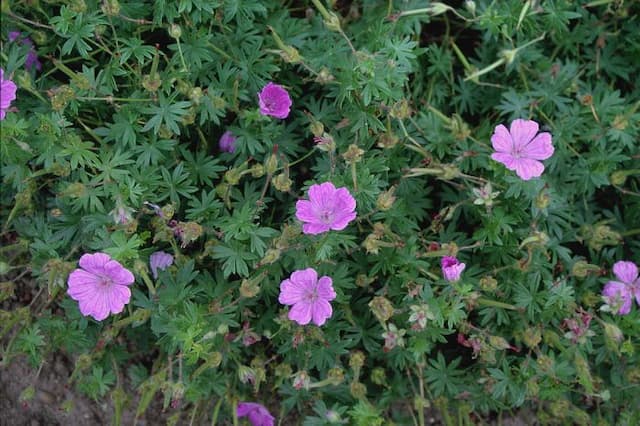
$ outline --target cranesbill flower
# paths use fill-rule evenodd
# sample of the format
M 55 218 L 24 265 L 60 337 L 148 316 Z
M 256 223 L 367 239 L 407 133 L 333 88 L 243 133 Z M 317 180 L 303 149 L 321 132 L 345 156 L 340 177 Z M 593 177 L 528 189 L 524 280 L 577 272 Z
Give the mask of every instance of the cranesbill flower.
M 16 40 L 20 39 L 19 41 L 24 45 L 26 45 L 30 47 L 25 60 L 25 69 L 30 70 L 35 67 L 36 70 L 41 70 L 42 66 L 38 58 L 37 53 L 35 49 L 32 41 L 29 37 L 25 37 L 21 38 L 21 33 L 18 31 L 11 31 L 8 35 L 8 41 L 13 42 Z
M 8 79 L 4 80 L 4 70 L 0 67 L 0 120 L 4 119 L 12 101 L 16 99 L 16 94 L 17 88 L 16 84 L 12 81 Z
M 444 277 L 447 281 L 454 282 L 458 281 L 467 264 L 459 262 L 457 258 L 452 256 L 444 256 L 441 261 L 442 272 Z
M 303 233 L 315 235 L 326 232 L 330 230 L 343 230 L 356 216 L 356 201 L 345 187 L 337 188 L 330 182 L 325 183 L 312 185 L 309 189 L 309 200 L 301 200 L 296 202 L 296 217 L 303 222 Z
M 613 308 L 613 312 L 620 315 L 625 315 L 629 313 L 631 309 L 633 297 L 635 296 L 636 301 L 640 306 L 640 281 L 638 268 L 633 262 L 625 261 L 619 261 L 614 264 L 613 269 L 614 274 L 619 281 L 608 281 L 603 290 L 603 298 L 609 307 Z
M 326 275 L 318 279 L 317 272 L 312 268 L 292 272 L 290 278 L 281 282 L 280 289 L 279 302 L 285 305 L 292 305 L 288 315 L 289 319 L 295 321 L 301 325 L 305 325 L 312 321 L 318 326 L 323 325 L 332 314 L 332 308 L 329 302 L 335 298 L 336 294 L 332 286 L 332 279 Z
M 271 116 L 282 119 L 287 118 L 290 112 L 290 108 L 292 104 L 292 101 L 286 89 L 279 85 L 272 82 L 270 82 L 258 93 L 260 112 L 262 115 Z
M 520 179 L 527 180 L 541 176 L 545 166 L 538 160 L 548 159 L 554 152 L 551 134 L 547 132 L 537 134 L 539 127 L 537 122 L 530 120 L 516 119 L 511 123 L 509 131 L 504 125 L 497 125 L 491 138 L 493 148 L 497 151 L 490 157 L 503 164 L 510 170 L 515 170 Z
M 68 293 L 74 300 L 78 301 L 81 313 L 86 316 L 90 316 L 99 321 L 108 317 L 110 313 L 116 314 L 122 312 L 125 305 L 129 303 L 132 291 L 127 287 L 135 281 L 132 273 L 105 253 L 96 253 L 94 254 L 84 254 L 79 261 L 80 268 L 74 270 L 68 277 Z
M 158 270 L 164 270 L 173 264 L 174 259 L 172 255 L 162 251 L 158 251 L 151 255 L 149 260 L 150 266 L 154 279 L 157 279 L 158 275 Z
M 226 152 L 233 153 L 235 150 L 235 144 L 236 138 L 230 131 L 226 131 L 221 137 L 219 141 L 219 147 L 221 151 Z
M 274 426 L 275 419 L 265 407 L 259 403 L 247 402 L 240 402 L 237 407 L 236 412 L 237 417 L 247 417 L 250 423 L 254 426 Z

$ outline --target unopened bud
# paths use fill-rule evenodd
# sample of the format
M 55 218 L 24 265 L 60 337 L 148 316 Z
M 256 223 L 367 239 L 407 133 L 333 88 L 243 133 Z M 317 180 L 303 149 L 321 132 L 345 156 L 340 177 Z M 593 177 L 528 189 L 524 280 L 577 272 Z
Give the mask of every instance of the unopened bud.
M 372 370 L 371 375 L 371 381 L 375 384 L 382 386 L 386 386 L 387 382 L 385 370 L 381 367 L 377 367 Z
M 291 190 L 291 186 L 293 182 L 291 180 L 286 174 L 282 173 L 278 175 L 273 179 L 273 184 L 276 189 L 277 190 L 281 192 L 287 192 Z
M 308 390 L 310 386 L 311 382 L 311 380 L 307 372 L 303 370 L 298 372 L 294 375 L 293 382 L 292 384 L 294 388 L 298 390 L 303 389 Z
M 277 169 L 278 164 L 278 160 L 276 154 L 272 153 L 265 163 L 265 169 L 268 174 L 273 174 Z
M 314 120 L 310 125 L 310 130 L 312 134 L 316 137 L 319 137 L 323 135 L 324 131 L 324 126 L 321 122 Z
M 389 210 L 393 205 L 396 199 L 394 194 L 397 186 L 393 186 L 386 191 L 381 193 L 380 193 L 378 197 L 376 202 L 376 206 L 379 210 L 384 211 Z
M 143 75 L 142 81 L 142 85 L 145 90 L 152 93 L 156 92 L 160 88 L 162 81 L 159 73 L 155 72 L 155 73 Z
M 376 296 L 370 301 L 368 305 L 374 315 L 381 323 L 385 323 L 387 321 L 393 316 L 394 312 L 393 306 L 389 300 L 382 296 Z
M 619 353 L 619 346 L 624 338 L 622 331 L 615 324 L 605 322 L 603 323 L 605 339 L 605 343 L 608 349 L 617 354 Z
M 169 27 L 168 32 L 171 37 L 175 39 L 179 39 L 182 35 L 182 31 L 180 26 L 176 24 L 171 24 Z
M 349 360 L 349 364 L 350 368 L 352 368 L 356 377 L 359 376 L 360 371 L 364 364 L 365 358 L 365 354 L 361 351 L 355 351 L 351 353 Z
M 347 164 L 351 165 L 360 162 L 365 151 L 361 149 L 356 145 L 352 143 L 348 148 L 346 152 L 342 154 L 342 156 Z
M 482 290 L 488 292 L 492 292 L 496 290 L 497 286 L 498 283 L 496 279 L 491 276 L 485 276 L 480 279 L 479 283 Z
M 542 339 L 542 336 L 539 328 L 530 327 L 525 330 L 523 337 L 523 341 L 528 348 L 534 348 L 538 346 Z
M 600 267 L 596 265 L 590 264 L 583 260 L 579 260 L 573 265 L 572 270 L 572 275 L 578 278 L 584 278 L 591 273 L 595 273 L 600 271 Z
M 394 118 L 397 118 L 401 120 L 409 118 L 412 114 L 412 110 L 407 100 L 406 99 L 402 99 L 395 103 L 391 108 L 389 115 Z
M 350 385 L 350 392 L 353 397 L 357 399 L 365 399 L 367 390 L 365 385 L 359 382 L 352 382 Z
M 331 73 L 329 69 L 325 67 L 322 67 L 318 73 L 317 77 L 316 77 L 315 81 L 321 84 L 326 84 L 331 82 L 336 79 L 335 78 Z
M 541 191 L 537 196 L 535 200 L 535 205 L 538 209 L 542 210 L 546 209 L 549 205 L 551 200 L 549 196 L 545 191 Z
M 240 179 L 242 175 L 240 170 L 236 168 L 232 168 L 225 173 L 224 178 L 226 182 L 230 185 L 237 185 L 240 181 Z
M 267 264 L 272 264 L 278 260 L 281 254 L 281 250 L 277 249 L 268 249 L 266 253 L 260 262 L 260 264 L 264 265 Z
M 380 134 L 377 141 L 377 146 L 384 149 L 388 149 L 392 148 L 398 144 L 399 138 L 394 134 L 390 132 L 385 132 Z
M 331 368 L 328 372 L 328 378 L 332 385 L 337 386 L 344 382 L 344 371 L 342 368 L 338 367 L 333 367 L 335 368 Z
M 257 178 L 264 176 L 265 172 L 265 167 L 261 164 L 255 164 L 251 169 L 250 168 L 252 177 Z
M 511 347 L 507 340 L 499 336 L 490 336 L 488 340 L 491 347 L 492 347 L 498 350 L 503 350 L 507 349 Z
M 120 11 L 120 5 L 118 1 L 119 0 L 104 0 L 102 7 L 102 11 L 105 15 L 110 16 L 115 16 L 119 15 Z

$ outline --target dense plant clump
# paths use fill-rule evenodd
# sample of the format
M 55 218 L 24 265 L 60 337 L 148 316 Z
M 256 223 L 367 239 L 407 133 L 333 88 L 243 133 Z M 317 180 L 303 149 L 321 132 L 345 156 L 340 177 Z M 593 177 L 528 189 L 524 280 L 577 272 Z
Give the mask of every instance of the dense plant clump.
M 2 2 L 0 42 L 1 206 L 0 290 L 3 365 L 24 354 L 38 372 L 54 352 L 62 352 L 76 363 L 68 383 L 95 400 L 113 400 L 115 423 L 127 405 L 141 417 L 159 397 L 172 424 L 426 425 L 426 412 L 436 412 L 445 424 L 481 422 L 524 410 L 544 424 L 640 424 L 640 157 L 640 4 L 626 1 L 470 1 L 445 3 L 403 0 L 349 2 L 228 0 L 126 1 L 73 0 L 60 2 Z

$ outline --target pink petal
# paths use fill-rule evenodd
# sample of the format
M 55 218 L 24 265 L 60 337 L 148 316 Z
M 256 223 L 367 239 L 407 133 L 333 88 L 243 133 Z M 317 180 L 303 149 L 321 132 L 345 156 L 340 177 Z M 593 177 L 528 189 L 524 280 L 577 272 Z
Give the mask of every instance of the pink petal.
M 104 253 L 95 253 L 93 254 L 85 254 L 80 258 L 79 263 L 80 267 L 84 269 L 89 272 L 97 274 L 105 274 L 105 270 L 104 267 L 108 262 L 112 260 L 110 256 Z
M 305 268 L 307 269 L 294 271 L 291 275 L 290 280 L 295 283 L 301 286 L 310 291 L 314 289 L 316 285 L 318 279 L 317 272 L 312 268 Z
M 552 144 L 552 139 L 550 133 L 545 132 L 539 134 L 524 147 L 521 151 L 522 156 L 537 160 L 543 160 L 547 159 L 552 156 L 554 152 L 554 148 Z
M 353 211 L 356 207 L 356 201 L 350 193 L 347 188 L 338 188 L 334 194 L 334 198 L 337 199 L 336 205 L 339 209 L 349 211 Z
M 318 218 L 314 210 L 311 202 L 306 200 L 300 200 L 296 202 L 296 218 L 303 222 L 317 222 Z
M 327 319 L 331 317 L 332 313 L 332 308 L 329 302 L 319 299 L 312 305 L 312 315 L 313 321 L 317 326 L 321 326 L 325 323 Z
M 313 205 L 314 209 L 321 210 L 328 208 L 333 207 L 336 190 L 335 186 L 330 182 L 326 182 L 319 185 L 315 184 L 310 187 L 308 192 L 310 201 Z
M 93 296 L 79 301 L 79 307 L 82 314 L 86 316 L 91 316 L 98 321 L 102 321 L 109 316 L 110 310 L 108 300 L 104 292 L 96 291 Z
M 336 294 L 332 286 L 332 279 L 327 276 L 323 276 L 318 280 L 317 287 L 317 293 L 319 297 L 325 300 L 330 301 L 336 298 Z
M 499 152 L 504 152 L 508 153 L 512 151 L 513 147 L 513 143 L 511 135 L 507 129 L 504 125 L 501 124 L 495 127 L 494 133 L 491 138 L 493 149 Z
M 126 269 L 118 262 L 114 260 L 110 260 L 104 267 L 105 272 L 108 277 L 116 284 L 121 285 L 131 285 L 135 281 L 135 277 L 130 271 Z
M 530 120 L 516 119 L 511 124 L 510 129 L 510 133 L 513 140 L 514 148 L 518 149 L 524 146 L 530 142 L 535 136 L 539 129 L 539 125 L 534 121 Z
M 638 277 L 639 272 L 637 266 L 633 262 L 625 261 L 619 261 L 614 264 L 613 269 L 613 273 L 618 279 L 624 283 L 629 284 L 633 284 Z
M 516 159 L 509 153 L 503 153 L 499 152 L 501 153 L 495 153 L 491 155 L 492 159 L 501 163 L 510 170 L 515 170 L 516 168 Z
M 329 225 L 325 224 L 317 223 L 306 223 L 304 224 L 303 225 L 303 233 L 308 234 L 315 235 L 323 233 L 328 231 L 331 229 Z
M 286 305 L 293 305 L 302 301 L 303 301 L 304 297 L 308 292 L 305 287 L 292 282 L 288 279 L 281 282 L 280 288 L 279 303 Z
M 121 285 L 115 285 L 110 288 L 107 293 L 109 305 L 109 309 L 111 313 L 116 314 L 121 313 L 123 310 L 125 305 L 129 303 L 131 295 L 131 291 L 128 287 Z
M 515 170 L 517 175 L 522 179 L 526 181 L 532 178 L 541 176 L 541 175 L 544 170 L 544 166 L 540 161 L 525 158 L 521 158 L 515 161 Z
M 614 281 L 609 281 L 605 286 L 602 294 L 607 299 L 607 304 L 618 306 L 617 303 L 622 302 L 618 311 L 614 313 L 621 315 L 625 315 L 630 312 L 632 303 L 632 296 L 631 291 L 626 284 Z
M 304 325 L 308 324 L 311 320 L 312 316 L 312 305 L 307 302 L 301 302 L 294 305 L 289 312 L 288 317 L 291 320 L 296 321 L 299 325 Z
M 74 300 L 79 300 L 85 296 L 92 294 L 102 281 L 100 277 L 80 269 L 76 269 L 68 276 L 68 288 L 67 292 Z
M 356 212 L 352 212 L 348 213 L 344 212 L 339 212 L 334 219 L 333 223 L 331 224 L 330 228 L 334 230 L 342 230 L 346 228 L 351 221 L 355 219 L 356 216 Z

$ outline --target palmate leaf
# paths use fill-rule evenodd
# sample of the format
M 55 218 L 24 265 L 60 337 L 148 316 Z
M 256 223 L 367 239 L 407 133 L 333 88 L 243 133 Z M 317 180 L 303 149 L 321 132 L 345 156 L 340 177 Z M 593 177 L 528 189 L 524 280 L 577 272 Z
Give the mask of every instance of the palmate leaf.
M 161 94 L 158 101 L 158 105 L 152 106 L 144 109 L 143 112 L 152 116 L 142 129 L 143 133 L 152 129 L 157 134 L 163 124 L 176 135 L 181 135 L 179 124 L 182 117 L 187 113 L 187 109 L 191 106 L 191 102 L 185 101 L 173 102 L 174 96 L 170 98 L 166 98 Z

